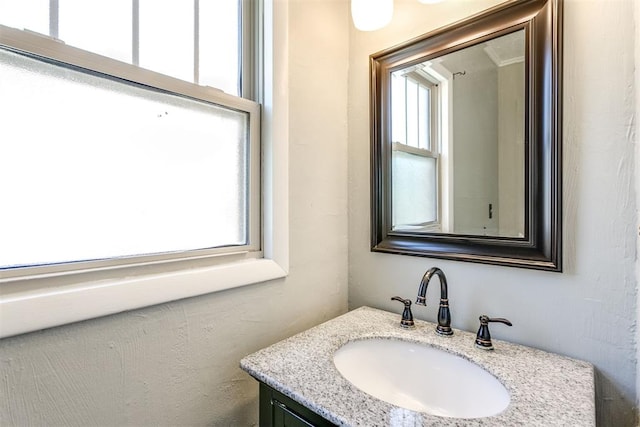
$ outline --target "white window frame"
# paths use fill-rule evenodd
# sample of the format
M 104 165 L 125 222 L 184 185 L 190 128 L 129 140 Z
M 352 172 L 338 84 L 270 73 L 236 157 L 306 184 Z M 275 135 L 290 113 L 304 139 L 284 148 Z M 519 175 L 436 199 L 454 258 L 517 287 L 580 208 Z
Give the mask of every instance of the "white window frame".
M 430 94 L 430 106 L 429 129 L 429 147 L 425 148 L 421 147 L 414 147 L 409 145 L 408 141 L 393 141 L 396 143 L 432 153 L 431 157 L 436 157 L 439 150 L 439 131 L 440 125 L 439 120 L 440 100 L 438 83 L 431 80 L 425 72 L 415 70 L 403 75 L 405 82 L 405 110 L 408 111 L 408 97 L 406 93 L 407 85 L 406 81 L 411 80 L 419 87 L 429 88 Z M 408 127 L 408 118 L 405 121 L 405 139 L 408 139 L 409 130 Z M 405 118 L 409 116 L 405 113 Z
M 440 224 L 441 229 L 438 231 L 447 230 L 453 230 L 454 226 L 454 201 L 452 196 L 453 192 L 454 181 L 453 168 L 451 167 L 454 163 L 453 152 L 453 123 L 451 119 L 453 112 L 453 74 L 440 64 L 440 57 L 438 59 L 425 63 L 422 71 L 428 75 L 430 79 L 438 82 L 438 118 L 439 126 L 438 133 L 440 165 L 439 176 L 440 183 L 439 190 L 440 190 L 439 199 L 441 211 Z
M 287 88 L 287 52 L 275 50 L 273 46 L 287 46 L 288 7 L 286 2 L 264 1 L 258 13 L 263 16 L 264 27 L 256 33 L 262 44 L 262 77 L 255 83 L 262 95 L 262 252 L 256 257 L 245 252 L 161 262 L 154 260 L 130 266 L 123 270 L 115 270 L 110 266 L 62 275 L 52 272 L 46 274 L 0 279 L 0 338 L 157 304 L 280 278 L 288 275 L 288 111 L 286 90 L 272 91 L 273 87 Z M 157 79 L 159 88 L 174 92 L 163 84 L 182 85 L 180 92 L 190 96 L 191 84 L 149 72 L 151 78 Z M 212 89 L 211 96 L 227 98 L 230 103 L 234 97 Z M 93 55 L 78 50 L 81 57 L 91 60 Z M 26 50 L 33 52 L 31 45 Z
M 442 220 L 443 216 L 442 199 L 442 185 L 443 181 L 442 177 L 443 173 L 441 150 L 442 130 L 443 124 L 441 111 L 443 106 L 442 101 L 441 90 L 439 86 L 440 81 L 423 71 L 417 70 L 412 70 L 406 73 L 403 77 L 411 80 L 419 86 L 428 87 L 430 90 L 429 145 L 428 149 L 411 146 L 407 142 L 393 141 L 392 146 L 392 151 L 397 151 L 422 157 L 427 157 L 435 159 L 436 163 L 436 182 L 435 184 L 437 197 L 436 215 L 437 217 L 435 221 L 430 221 L 419 224 L 401 224 L 398 228 L 394 223 L 394 231 L 405 231 L 405 226 L 409 226 L 408 229 L 412 231 L 433 232 L 438 232 L 442 230 Z M 407 120 L 405 120 L 405 135 L 408 135 Z M 407 97 L 405 93 L 405 105 L 407 101 Z

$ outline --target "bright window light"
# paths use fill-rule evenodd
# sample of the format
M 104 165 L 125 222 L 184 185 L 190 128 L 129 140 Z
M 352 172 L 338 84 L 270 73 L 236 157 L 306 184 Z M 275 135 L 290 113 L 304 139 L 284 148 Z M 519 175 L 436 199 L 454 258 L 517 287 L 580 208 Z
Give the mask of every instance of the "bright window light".
M 50 27 L 49 6 L 50 0 L 0 0 L 0 24 L 23 30 L 27 30 L 48 35 Z
M 145 68 L 188 81 L 194 81 L 194 3 L 190 1 L 160 0 L 139 0 L 140 12 L 140 34 L 139 63 L 141 67 Z M 175 26 L 174 22 L 180 24 Z
M 34 59 L 0 49 L 0 115 L 4 122 L 0 144 L 0 191 L 4 205 L 0 212 L 0 268 L 114 258 L 247 244 L 247 134 L 248 113 L 159 92 Z
M 0 0 L 0 25 L 42 34 L 61 40 L 65 44 L 186 81 L 216 88 L 235 96 L 241 96 L 240 82 L 241 42 L 241 9 L 239 0 L 16 0 Z
M 59 0 L 58 23 L 58 37 L 69 45 L 125 62 L 131 62 L 132 56 L 132 8 L 130 0 Z

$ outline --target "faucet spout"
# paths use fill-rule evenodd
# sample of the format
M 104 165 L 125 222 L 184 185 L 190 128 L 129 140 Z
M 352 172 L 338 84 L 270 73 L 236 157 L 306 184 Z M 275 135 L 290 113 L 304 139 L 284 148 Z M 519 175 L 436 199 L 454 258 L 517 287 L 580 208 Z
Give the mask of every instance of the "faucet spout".
M 441 335 L 449 336 L 453 334 L 453 331 L 450 325 L 451 323 L 451 318 L 448 299 L 448 287 L 446 277 L 443 271 L 437 267 L 433 267 L 426 272 L 420 282 L 416 304 L 426 306 L 426 294 L 429 282 L 434 275 L 438 276 L 440 283 L 440 288 L 441 292 L 440 299 L 440 304 L 438 314 L 438 325 L 436 328 L 436 332 Z

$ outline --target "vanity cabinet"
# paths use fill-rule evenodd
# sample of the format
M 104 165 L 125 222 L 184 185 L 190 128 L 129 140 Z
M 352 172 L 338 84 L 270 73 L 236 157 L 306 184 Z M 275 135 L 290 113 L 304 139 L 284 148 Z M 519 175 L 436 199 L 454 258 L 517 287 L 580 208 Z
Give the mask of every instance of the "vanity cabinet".
M 260 405 L 259 410 L 259 427 L 335 427 L 335 425 L 286 396 L 261 382 L 259 394 Z

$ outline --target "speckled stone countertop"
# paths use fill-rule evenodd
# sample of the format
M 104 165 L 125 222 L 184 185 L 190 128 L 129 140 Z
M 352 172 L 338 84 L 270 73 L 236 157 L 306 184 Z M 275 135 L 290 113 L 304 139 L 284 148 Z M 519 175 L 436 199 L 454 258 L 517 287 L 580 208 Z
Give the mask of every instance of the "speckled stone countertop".
M 493 339 L 495 351 L 485 351 L 474 348 L 475 334 L 457 329 L 452 337 L 441 337 L 434 332 L 435 324 L 416 320 L 416 329 L 406 330 L 399 327 L 400 315 L 367 307 L 361 307 L 243 358 L 240 367 L 254 377 L 293 399 L 337 425 L 354 426 L 595 426 L 595 397 L 593 367 L 588 363 L 535 349 Z M 484 368 L 502 382 L 510 394 L 511 402 L 503 412 L 493 417 L 469 419 L 446 418 L 400 408 L 377 399 L 358 389 L 340 375 L 333 362 L 333 353 L 349 341 L 370 338 L 400 339 L 434 346 L 465 358 Z

